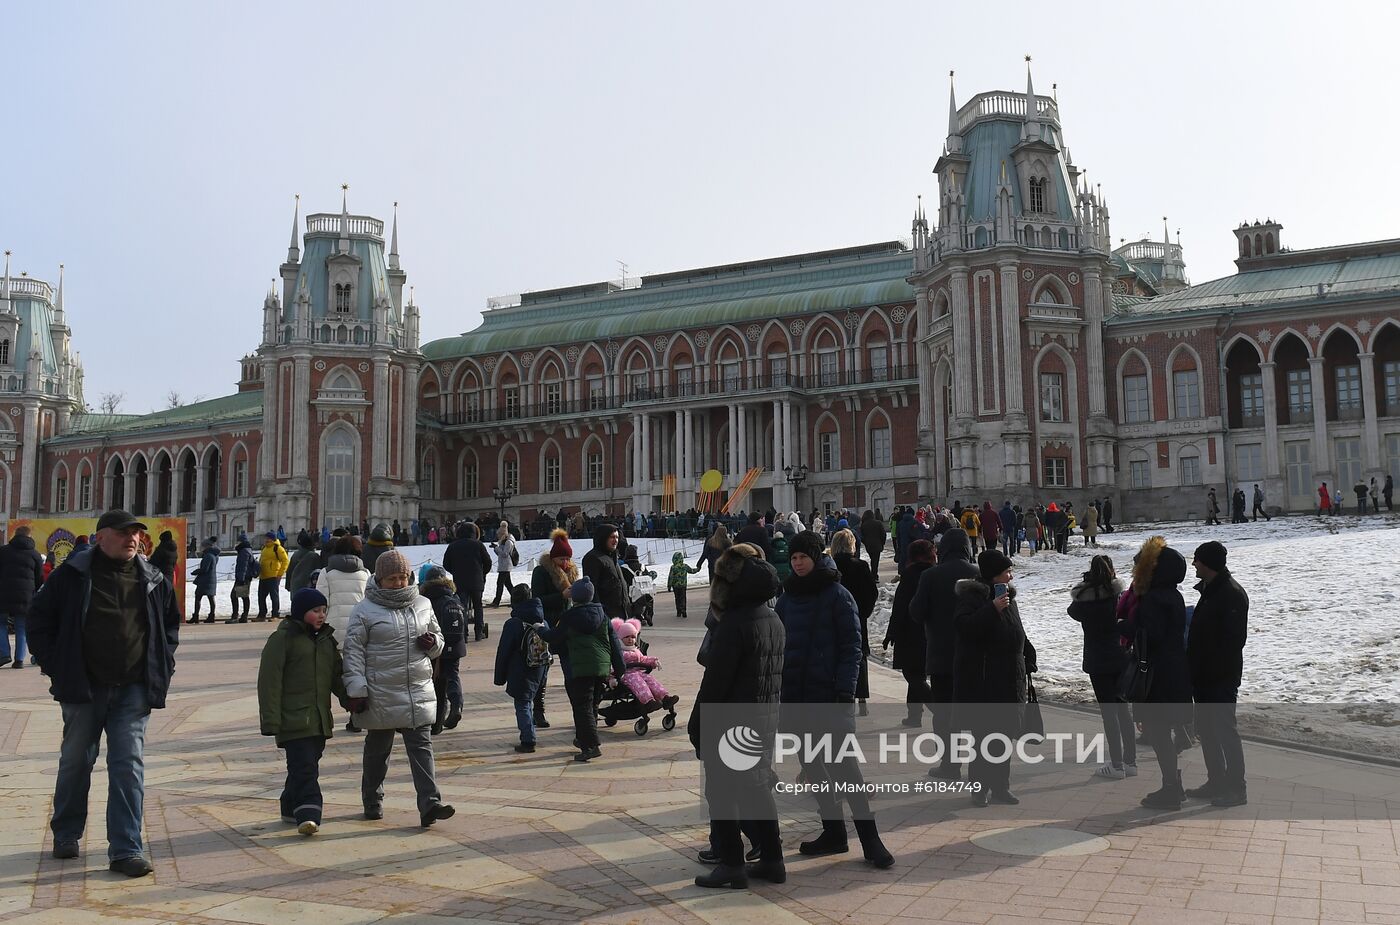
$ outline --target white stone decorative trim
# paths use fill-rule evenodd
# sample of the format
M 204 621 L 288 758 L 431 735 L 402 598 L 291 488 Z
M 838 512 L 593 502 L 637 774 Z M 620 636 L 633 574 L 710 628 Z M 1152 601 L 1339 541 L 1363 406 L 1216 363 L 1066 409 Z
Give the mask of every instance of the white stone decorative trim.
M 1269 329 L 1263 328 L 1257 334 L 1257 340 L 1262 344 L 1266 345 L 1272 341 L 1273 335 Z
M 895 307 L 891 313 L 892 320 L 897 324 L 902 324 L 905 320 L 907 316 L 907 311 L 905 306 L 900 305 Z
M 364 373 L 369 372 L 370 368 L 370 363 L 362 361 L 358 365 L 358 371 Z
M 325 371 L 327 367 L 326 360 L 316 360 L 314 364 L 314 368 L 318 371 Z
M 1357 331 L 1363 335 L 1369 332 L 1372 328 L 1372 323 L 1367 319 L 1364 318 L 1357 321 L 1356 326 Z
M 574 363 L 578 360 L 580 353 L 579 347 L 576 345 L 571 345 L 566 350 L 565 356 L 569 363 Z
M 790 330 L 793 336 L 797 337 L 801 337 L 805 329 L 805 321 L 802 319 L 796 319 L 790 323 Z
M 656 337 L 654 341 L 654 346 L 658 354 L 664 351 L 669 344 L 669 340 L 668 336 L 663 334 Z
M 751 344 L 757 344 L 762 332 L 761 326 L 755 323 L 749 326 L 746 331 L 746 337 Z
M 1023 280 L 1027 281 L 1031 281 L 1034 277 L 1034 272 L 1029 268 L 1025 268 L 1022 272 L 1022 276 Z
M 1314 323 L 1309 325 L 1306 332 L 1309 339 L 1316 340 L 1320 338 L 1321 334 L 1321 330 L 1320 325 Z
M 1071 285 L 1078 284 L 1080 280 L 1080 275 L 1076 272 L 1070 272 L 1067 277 L 1067 280 Z

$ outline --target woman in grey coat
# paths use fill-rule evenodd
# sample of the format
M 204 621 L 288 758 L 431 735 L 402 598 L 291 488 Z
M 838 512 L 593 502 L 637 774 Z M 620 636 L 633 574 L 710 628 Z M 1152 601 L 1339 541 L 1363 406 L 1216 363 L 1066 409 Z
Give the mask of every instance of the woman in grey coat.
M 351 612 L 343 653 L 344 675 L 347 703 L 359 728 L 366 730 L 362 778 L 362 797 L 365 819 L 383 818 L 384 780 L 396 730 L 404 741 L 414 782 L 421 825 L 425 828 L 456 813 L 453 806 L 443 803 L 436 782 L 430 729 L 438 714 L 432 662 L 444 649 L 444 639 L 430 602 L 418 593 L 407 557 L 394 548 L 380 554 L 363 600 Z

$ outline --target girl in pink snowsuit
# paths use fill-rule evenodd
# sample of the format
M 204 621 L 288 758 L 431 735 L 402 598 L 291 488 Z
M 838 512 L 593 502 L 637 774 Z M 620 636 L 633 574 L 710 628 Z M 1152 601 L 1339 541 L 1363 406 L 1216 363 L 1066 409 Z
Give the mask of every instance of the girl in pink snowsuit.
M 657 702 L 667 709 L 671 708 L 678 699 L 669 693 L 656 677 L 644 669 L 656 669 L 660 667 L 659 659 L 645 654 L 640 650 L 638 643 L 641 627 L 640 621 L 634 619 L 625 621 L 615 617 L 611 623 L 622 645 L 623 662 L 627 666 L 621 680 L 635 696 L 639 703 L 648 705 Z

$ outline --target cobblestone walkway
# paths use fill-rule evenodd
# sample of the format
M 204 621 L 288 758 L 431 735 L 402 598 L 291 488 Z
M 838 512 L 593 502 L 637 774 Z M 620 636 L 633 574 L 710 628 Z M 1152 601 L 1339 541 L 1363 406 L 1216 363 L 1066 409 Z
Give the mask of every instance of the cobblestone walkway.
M 552 729 L 542 732 L 539 752 L 516 756 L 513 711 L 489 680 L 495 640 L 470 648 L 464 672 L 469 707 L 462 726 L 436 740 L 440 786 L 459 814 L 427 831 L 418 828 L 407 767 L 400 750 L 392 760 L 383 821 L 362 821 L 358 794 L 360 737 L 340 733 L 329 745 L 323 767 L 327 817 L 321 835 L 306 840 L 278 820 L 276 799 L 284 769 L 278 749 L 257 735 L 254 678 L 265 625 L 186 627 L 169 708 L 153 714 L 148 739 L 146 823 L 156 874 L 135 882 L 106 871 L 104 828 L 105 776 L 99 760 L 88 834 L 79 860 L 54 861 L 47 826 L 59 739 L 59 713 L 38 670 L 0 671 L 0 802 L 0 918 L 28 925 L 110 923 L 334 923 L 340 925 L 447 923 L 1027 922 L 1400 923 L 1400 854 L 1394 817 L 1400 805 L 1400 773 L 1250 745 L 1251 769 L 1267 765 L 1269 777 L 1251 776 L 1251 805 L 1231 810 L 1192 809 L 1158 816 L 1138 807 L 1137 799 L 1155 785 L 1149 761 L 1138 779 L 1105 784 L 1038 778 L 1018 788 L 1023 805 L 989 815 L 960 799 L 936 801 L 880 822 L 898 866 L 884 873 L 865 866 L 858 854 L 804 860 L 795 845 L 815 829 L 815 814 L 783 820 L 790 880 L 740 893 L 704 891 L 692 885 L 707 832 L 698 767 L 681 729 L 638 737 L 626 724 L 602 732 L 604 759 L 575 765 L 563 688 L 550 688 Z M 682 697 L 682 721 L 700 677 L 693 656 L 702 632 L 697 618 L 679 622 L 665 606 L 649 636 L 666 684 Z M 903 680 L 891 671 L 871 669 L 874 700 L 903 701 Z M 1188 782 L 1201 776 L 1197 762 L 1188 762 Z M 698 592 L 689 610 L 704 613 Z M 498 628 L 503 609 L 487 612 Z

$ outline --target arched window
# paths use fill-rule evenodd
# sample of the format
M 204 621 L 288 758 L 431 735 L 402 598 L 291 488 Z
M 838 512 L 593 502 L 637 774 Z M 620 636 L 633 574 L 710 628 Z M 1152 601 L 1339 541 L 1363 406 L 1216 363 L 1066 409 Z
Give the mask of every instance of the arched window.
M 324 506 L 322 522 L 333 527 L 355 522 L 355 478 L 357 445 L 350 431 L 339 426 L 327 438 L 323 446 L 324 460 Z
M 480 473 L 479 462 L 474 452 L 469 450 L 463 455 L 460 478 L 458 485 L 458 499 L 476 498 L 480 493 Z
M 0 340 L 0 364 L 8 364 L 10 361 L 10 343 L 9 339 Z
M 545 493 L 557 493 L 561 491 L 562 481 L 560 452 L 558 446 L 551 441 L 544 449 L 541 462 L 540 483 L 540 490 Z
M 868 465 L 873 468 L 887 468 L 892 466 L 892 455 L 891 432 L 888 421 L 881 416 L 877 416 L 871 423 L 869 433 L 869 450 Z
M 424 453 L 420 467 L 419 480 L 419 486 L 420 498 L 428 500 L 434 500 L 438 498 L 436 463 L 436 451 L 430 446 Z
M 343 313 L 349 313 L 352 309 L 352 304 L 351 293 L 352 287 L 348 284 L 341 283 L 334 286 L 334 308 L 336 312 Z
M 1179 468 L 1182 486 L 1198 486 L 1202 484 L 1202 477 L 1199 450 L 1192 446 L 1183 449 L 1179 456 Z
M 585 488 L 589 490 L 602 490 L 605 486 L 605 473 L 602 443 L 595 438 L 589 441 L 585 449 Z

